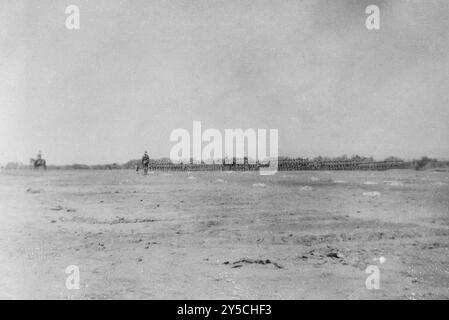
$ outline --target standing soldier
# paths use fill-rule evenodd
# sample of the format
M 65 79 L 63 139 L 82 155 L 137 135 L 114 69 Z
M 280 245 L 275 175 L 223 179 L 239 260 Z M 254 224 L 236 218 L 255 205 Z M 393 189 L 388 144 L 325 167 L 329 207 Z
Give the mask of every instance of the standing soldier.
M 148 153 L 146 150 L 142 158 L 142 166 L 144 170 L 144 175 L 147 175 L 148 173 L 150 159 L 148 155 Z

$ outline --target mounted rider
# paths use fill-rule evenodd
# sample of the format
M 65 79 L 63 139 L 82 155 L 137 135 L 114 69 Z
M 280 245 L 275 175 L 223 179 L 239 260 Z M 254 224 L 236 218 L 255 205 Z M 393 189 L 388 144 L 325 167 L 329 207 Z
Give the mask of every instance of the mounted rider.
M 44 161 L 42 157 L 42 152 L 43 151 L 39 150 L 36 157 L 36 161 L 35 162 L 36 166 L 40 166 L 43 165 L 43 161 Z
M 37 168 L 41 167 L 44 169 L 46 169 L 46 160 L 42 158 L 42 151 L 39 150 L 37 154 L 36 159 L 30 159 L 30 164 L 33 168 Z

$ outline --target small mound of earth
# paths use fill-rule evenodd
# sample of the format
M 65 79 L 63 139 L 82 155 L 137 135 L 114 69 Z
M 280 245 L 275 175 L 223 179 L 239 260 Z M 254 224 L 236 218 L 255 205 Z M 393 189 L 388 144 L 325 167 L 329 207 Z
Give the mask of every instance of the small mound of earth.
M 381 195 L 380 192 L 374 191 L 372 192 L 364 192 L 363 194 L 364 196 L 375 197 L 379 197 Z
M 255 183 L 251 186 L 256 187 L 264 187 L 267 185 L 264 183 Z
M 341 251 L 336 248 L 330 246 L 326 246 L 326 247 L 311 250 L 301 257 L 303 259 L 308 259 L 313 257 L 316 258 L 324 258 L 343 259 L 345 256 Z
M 51 209 L 49 210 L 56 211 L 60 211 L 65 209 L 66 212 L 76 212 L 76 209 L 70 208 L 64 208 L 63 206 L 59 205 L 58 205 L 54 207 L 49 208 Z
M 403 186 L 404 184 L 402 182 L 398 181 L 386 181 L 385 183 L 390 186 Z
M 117 219 L 110 222 L 108 223 L 111 224 L 119 224 L 124 223 L 122 224 L 135 223 L 141 223 L 154 222 L 157 220 L 153 219 L 145 218 L 127 219 L 123 217 L 117 217 Z
M 268 259 L 263 260 L 261 259 L 256 259 L 242 258 L 242 259 L 235 261 L 231 263 L 228 261 L 226 261 L 222 264 L 228 265 L 232 265 L 232 268 L 238 268 L 243 266 L 243 264 L 255 264 L 266 265 L 271 264 L 278 269 L 282 269 L 283 267 L 279 265 L 279 264 Z
M 38 189 L 28 188 L 26 191 L 27 193 L 36 194 L 40 193 L 44 191 L 43 189 Z

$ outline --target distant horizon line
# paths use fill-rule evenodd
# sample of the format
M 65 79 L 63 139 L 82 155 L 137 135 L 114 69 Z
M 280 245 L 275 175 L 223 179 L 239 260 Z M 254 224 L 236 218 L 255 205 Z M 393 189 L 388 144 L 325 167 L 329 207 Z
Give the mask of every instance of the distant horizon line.
M 425 157 L 435 160 L 440 161 L 449 161 L 449 157 L 443 157 L 439 158 L 425 155 L 415 158 L 404 158 L 397 156 L 388 156 L 384 158 L 378 158 L 371 156 L 366 156 L 352 155 L 345 160 L 350 160 L 358 156 L 359 158 L 366 159 L 372 158 L 375 161 L 384 161 L 389 158 L 396 158 L 406 162 L 409 161 L 419 160 Z M 96 166 L 117 164 L 118 165 L 122 165 L 132 161 L 140 161 L 140 157 L 123 162 L 115 162 L 93 163 L 75 162 L 69 163 L 57 164 L 49 163 L 48 166 L 66 166 L 77 165 Z M 344 156 L 334 156 L 336 157 L 318 155 L 318 156 L 313 157 L 289 156 L 285 156 L 279 155 L 278 159 L 286 158 L 284 159 L 304 159 L 313 160 L 319 157 L 323 158 L 327 160 L 337 160 L 337 158 L 341 158 Z M 9 161 L 4 163 L 0 163 L 0 166 L 5 166 L 9 164 L 28 165 L 30 163 L 19 161 Z M 171 161 L 169 157 L 162 157 L 152 158 L 150 157 L 151 160 L 167 160 Z M 216 158 L 218 159 L 213 159 L 215 162 L 224 160 L 227 158 Z M 238 159 L 245 159 L 243 158 L 235 158 Z M 34 159 L 32 156 L 30 159 Z M 186 161 L 185 164 L 189 164 Z M 46 159 L 45 157 L 42 159 Z

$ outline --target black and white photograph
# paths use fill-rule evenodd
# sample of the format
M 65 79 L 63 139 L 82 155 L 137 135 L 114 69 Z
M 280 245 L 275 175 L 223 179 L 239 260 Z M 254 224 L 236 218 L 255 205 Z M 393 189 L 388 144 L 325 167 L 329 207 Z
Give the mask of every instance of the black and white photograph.
M 0 300 L 167 300 L 180 302 L 171 314 L 211 319 L 214 314 L 270 316 L 275 312 L 268 300 L 449 300 L 449 0 L 0 0 Z M 226 301 L 220 308 L 192 305 L 192 301 Z

